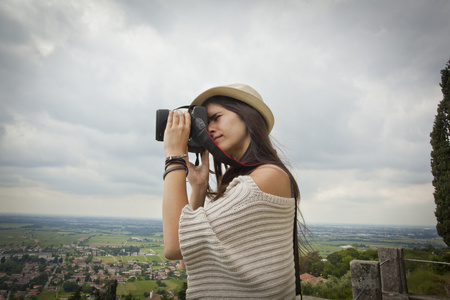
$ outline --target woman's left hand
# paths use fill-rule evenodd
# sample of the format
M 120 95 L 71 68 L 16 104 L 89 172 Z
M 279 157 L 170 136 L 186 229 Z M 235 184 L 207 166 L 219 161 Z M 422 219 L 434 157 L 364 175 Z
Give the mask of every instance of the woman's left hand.
M 189 183 L 193 189 L 195 188 L 204 189 L 206 190 L 208 184 L 209 178 L 209 153 L 206 149 L 201 155 L 201 159 L 202 161 L 200 165 L 196 167 L 193 163 L 189 162 L 188 167 L 189 165 L 189 172 L 188 179 Z
M 189 170 L 188 181 L 192 188 L 191 195 L 189 202 L 194 209 L 196 209 L 203 206 L 206 196 L 209 179 L 209 152 L 205 150 L 202 154 L 202 162 L 200 166 L 196 166 L 189 161 L 188 167 L 189 165 Z

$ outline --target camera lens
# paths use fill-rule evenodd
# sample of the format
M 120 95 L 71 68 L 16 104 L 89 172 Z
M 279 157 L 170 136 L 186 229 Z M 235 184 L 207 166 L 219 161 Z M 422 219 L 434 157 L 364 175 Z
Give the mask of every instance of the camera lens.
M 163 141 L 165 128 L 166 128 L 169 111 L 168 109 L 160 109 L 156 111 L 156 132 L 155 137 L 157 141 Z

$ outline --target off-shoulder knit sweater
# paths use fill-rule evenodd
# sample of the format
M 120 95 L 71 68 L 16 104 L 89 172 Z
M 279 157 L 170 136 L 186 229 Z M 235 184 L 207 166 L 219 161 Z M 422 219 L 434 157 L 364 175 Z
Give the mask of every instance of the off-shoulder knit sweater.
M 181 252 L 186 265 L 188 280 L 187 299 L 295 299 L 295 276 L 293 246 L 293 228 L 295 204 L 293 198 L 285 198 L 272 195 L 262 192 L 250 176 L 239 176 L 230 183 L 223 197 L 209 204 L 194 211 L 190 205 L 185 206 L 180 217 L 179 237 Z

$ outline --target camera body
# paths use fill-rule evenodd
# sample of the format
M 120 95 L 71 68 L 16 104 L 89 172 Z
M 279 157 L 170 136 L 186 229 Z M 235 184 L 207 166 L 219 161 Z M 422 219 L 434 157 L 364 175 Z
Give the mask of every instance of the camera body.
M 188 142 L 188 152 L 197 153 L 203 152 L 204 148 L 198 140 L 196 136 L 198 130 L 196 124 L 204 124 L 206 128 L 208 125 L 208 118 L 207 111 L 206 107 L 200 106 L 194 106 L 188 108 L 191 118 L 191 127 L 190 134 Z M 166 109 L 160 109 L 156 111 L 156 134 L 155 136 L 157 141 L 164 141 L 164 133 L 166 128 L 168 116 L 170 110 Z

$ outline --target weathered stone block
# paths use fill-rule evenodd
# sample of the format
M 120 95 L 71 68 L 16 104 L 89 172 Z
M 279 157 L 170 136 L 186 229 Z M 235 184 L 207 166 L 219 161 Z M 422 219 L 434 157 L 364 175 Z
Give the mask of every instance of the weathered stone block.
M 403 248 L 378 248 L 378 254 L 380 263 L 381 273 L 382 291 L 388 293 L 408 294 L 408 291 L 406 281 L 405 266 L 404 268 Z
M 379 262 L 377 261 L 367 261 L 355 260 L 350 263 L 351 274 L 352 288 L 353 297 L 354 299 L 359 296 L 358 300 L 372 299 L 381 300 L 382 297 Z

